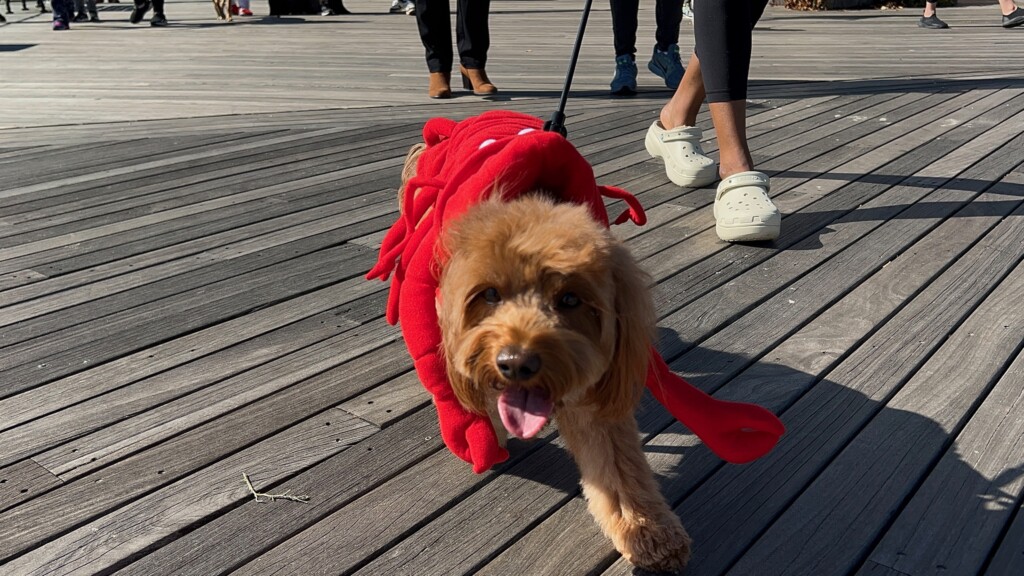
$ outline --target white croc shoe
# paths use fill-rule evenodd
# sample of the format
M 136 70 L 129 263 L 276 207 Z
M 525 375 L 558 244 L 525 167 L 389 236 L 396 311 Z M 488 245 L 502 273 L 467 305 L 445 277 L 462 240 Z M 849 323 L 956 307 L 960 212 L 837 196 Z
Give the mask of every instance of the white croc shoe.
M 779 236 L 781 227 L 781 214 L 768 196 L 770 181 L 767 175 L 754 171 L 748 171 L 735 174 L 722 180 L 718 185 L 713 210 L 716 221 L 716 232 L 720 239 L 730 242 L 746 242 L 774 240 Z
M 655 121 L 648 130 L 645 140 L 645 146 L 650 155 L 663 160 L 669 179 L 678 186 L 687 187 L 699 187 L 709 185 L 718 179 L 718 170 L 715 161 L 703 154 L 700 144 L 702 132 L 699 127 L 681 127 L 669 130 L 664 129 L 659 121 Z

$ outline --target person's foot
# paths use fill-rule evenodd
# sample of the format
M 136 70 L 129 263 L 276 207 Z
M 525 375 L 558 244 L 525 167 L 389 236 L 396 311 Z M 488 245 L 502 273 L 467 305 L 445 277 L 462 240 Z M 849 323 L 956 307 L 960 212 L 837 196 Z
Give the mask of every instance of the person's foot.
M 922 16 L 917 25 L 922 28 L 935 29 L 946 29 L 950 27 L 943 21 L 938 18 L 936 13 L 926 17 Z
M 61 20 L 53 20 L 52 27 L 53 31 L 62 31 L 69 30 L 70 28 L 69 24 Z
M 88 16 L 84 13 L 79 13 L 74 16 L 71 20 L 73 22 L 84 22 L 88 21 Z
M 415 3 L 411 0 L 392 0 L 392 3 L 388 13 L 395 14 L 415 15 Z
M 679 48 L 677 44 L 671 44 L 666 51 L 661 51 L 656 46 L 654 47 L 652 57 L 648 64 L 648 69 L 653 73 L 663 79 L 667 87 L 674 90 L 678 87 L 683 77 L 685 70 L 681 62 Z
M 693 21 L 694 15 L 691 6 L 689 2 L 683 4 L 682 9 L 682 18 L 685 20 Z
M 164 14 L 154 14 L 150 21 L 150 25 L 153 27 L 164 27 L 168 26 L 168 22 Z
M 89 22 L 92 23 L 99 23 L 103 21 L 98 17 L 98 15 L 97 14 L 91 14 L 89 18 Z
M 133 24 L 138 24 L 143 20 L 146 14 L 151 9 L 152 3 L 148 0 L 144 0 L 141 2 L 136 2 L 133 9 L 130 14 L 129 21 Z
M 636 80 L 638 72 L 635 62 L 631 55 L 626 54 L 616 57 L 615 62 L 616 67 L 614 76 L 610 84 L 610 90 L 612 95 L 631 95 L 637 93 L 637 85 Z
M 232 3 L 229 6 L 229 11 L 231 15 L 239 15 L 240 10 L 239 9 L 239 8 L 236 4 Z
M 713 210 L 716 223 L 716 232 L 720 239 L 730 242 L 749 242 L 774 240 L 779 236 L 781 229 L 781 215 L 769 197 L 770 181 L 767 175 L 754 171 L 748 171 L 735 174 L 722 179 L 717 188 Z
M 324 7 L 321 12 L 321 16 L 325 17 L 329 16 L 333 16 L 336 15 L 334 11 L 330 8 L 328 7 Z
M 683 126 L 666 130 L 660 120 L 652 124 L 645 137 L 645 147 L 649 154 L 664 161 L 667 176 L 676 185 L 684 187 L 701 187 L 712 183 L 718 179 L 718 170 L 714 160 L 704 154 L 700 144 L 702 137 L 701 128 L 694 126 Z
M 1002 27 L 1007 28 L 1012 28 L 1024 24 L 1024 9 L 1020 8 L 1016 8 L 1014 11 L 1007 15 L 1002 15 Z
M 239 11 L 239 15 L 242 16 L 252 16 L 254 15 L 252 11 L 248 8 L 241 8 Z

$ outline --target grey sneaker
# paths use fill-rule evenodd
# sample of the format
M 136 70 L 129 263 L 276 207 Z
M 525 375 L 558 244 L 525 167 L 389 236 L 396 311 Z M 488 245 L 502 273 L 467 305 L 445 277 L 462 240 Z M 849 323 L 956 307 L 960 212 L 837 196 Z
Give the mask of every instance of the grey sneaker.
M 626 95 L 635 94 L 637 90 L 636 77 L 637 79 L 638 70 L 634 60 L 630 55 L 626 54 L 625 55 L 617 56 L 615 60 L 616 66 L 615 74 L 610 84 L 612 95 Z
M 648 64 L 648 69 L 654 74 L 662 78 L 668 88 L 675 90 L 679 85 L 686 70 L 681 63 L 679 48 L 677 44 L 672 44 L 665 52 L 659 51 L 656 45 L 653 51 L 652 58 Z
M 1024 24 L 1024 9 L 1016 8 L 1011 14 L 1002 16 L 1002 27 L 1007 28 L 1017 27 Z

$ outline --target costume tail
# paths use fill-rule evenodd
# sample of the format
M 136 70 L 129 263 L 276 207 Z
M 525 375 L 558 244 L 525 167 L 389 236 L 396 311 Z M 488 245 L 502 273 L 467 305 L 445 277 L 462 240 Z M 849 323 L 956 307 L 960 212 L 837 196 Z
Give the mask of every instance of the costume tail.
M 715 399 L 687 382 L 670 370 L 660 354 L 652 350 L 652 356 L 648 372 L 647 386 L 658 401 L 676 418 L 692 431 L 718 456 L 731 463 L 748 463 L 764 455 L 772 449 L 785 431 L 785 427 L 776 416 L 761 406 Z

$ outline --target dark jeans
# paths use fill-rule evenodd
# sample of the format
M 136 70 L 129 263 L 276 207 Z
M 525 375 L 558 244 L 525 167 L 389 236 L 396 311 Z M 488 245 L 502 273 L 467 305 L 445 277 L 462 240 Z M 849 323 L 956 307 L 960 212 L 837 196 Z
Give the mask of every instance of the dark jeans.
M 769 0 L 700 0 L 693 5 L 694 17 L 695 52 L 699 60 L 708 102 L 724 102 L 746 99 L 750 60 L 752 51 L 752 32 Z
M 417 22 L 422 43 L 424 45 L 427 65 L 430 72 L 451 72 L 453 64 L 453 54 L 449 0 L 415 0 Z M 488 22 L 490 0 L 458 0 L 456 20 L 456 36 L 461 64 L 467 68 L 479 69 L 485 67 L 487 52 L 490 44 Z
M 164 13 L 164 0 L 151 0 L 152 7 L 154 15 L 158 14 L 163 15 Z M 144 4 L 144 0 L 135 0 L 135 5 L 140 6 Z
M 51 0 L 51 9 L 54 21 L 60 21 L 66 24 L 70 24 L 72 20 L 74 8 L 74 0 Z
M 639 0 L 610 0 L 614 45 L 616 57 L 626 54 L 632 55 L 636 53 L 636 34 L 638 23 Z M 655 12 L 657 29 L 655 36 L 658 48 L 664 51 L 671 45 L 678 43 L 682 13 L 682 6 L 683 0 L 657 0 Z M 719 0 L 707 0 L 714 3 Z

